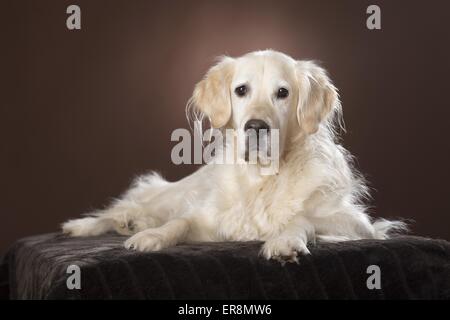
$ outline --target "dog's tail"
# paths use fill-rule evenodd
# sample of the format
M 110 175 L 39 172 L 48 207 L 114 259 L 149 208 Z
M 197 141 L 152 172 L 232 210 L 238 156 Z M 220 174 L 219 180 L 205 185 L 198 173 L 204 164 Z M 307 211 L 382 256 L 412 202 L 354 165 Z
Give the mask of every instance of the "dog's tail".
M 405 221 L 391 220 L 381 218 L 373 221 L 373 226 L 375 230 L 375 238 L 380 239 L 387 239 L 395 235 L 406 233 L 409 231 L 408 222 Z

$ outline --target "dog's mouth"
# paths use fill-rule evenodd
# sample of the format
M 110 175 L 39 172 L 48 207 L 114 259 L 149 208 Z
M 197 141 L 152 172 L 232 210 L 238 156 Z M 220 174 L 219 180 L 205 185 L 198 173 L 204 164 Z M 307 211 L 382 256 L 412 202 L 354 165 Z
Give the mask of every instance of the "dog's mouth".
M 245 151 L 244 158 L 245 156 L 245 161 L 252 164 L 263 162 L 264 164 L 271 155 L 271 146 L 270 135 L 269 130 L 259 130 L 257 135 L 255 130 L 247 130 L 245 133 Z

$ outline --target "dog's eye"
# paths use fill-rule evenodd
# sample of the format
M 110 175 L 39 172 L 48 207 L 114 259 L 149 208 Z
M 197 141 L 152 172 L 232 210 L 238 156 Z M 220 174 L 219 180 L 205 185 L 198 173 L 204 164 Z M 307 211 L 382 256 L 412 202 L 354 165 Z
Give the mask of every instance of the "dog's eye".
M 288 97 L 289 95 L 289 91 L 285 88 L 281 87 L 283 88 L 279 88 L 277 92 L 277 98 L 279 99 L 283 99 Z
M 235 92 L 237 96 L 242 97 L 246 95 L 248 91 L 248 89 L 246 85 L 242 85 L 238 87 L 235 90 Z

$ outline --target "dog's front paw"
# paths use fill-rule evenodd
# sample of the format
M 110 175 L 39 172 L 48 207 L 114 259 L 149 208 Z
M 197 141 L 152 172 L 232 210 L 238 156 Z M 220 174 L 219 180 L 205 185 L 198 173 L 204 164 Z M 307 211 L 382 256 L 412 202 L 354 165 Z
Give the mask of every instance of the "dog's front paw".
M 170 246 L 170 244 L 161 233 L 151 229 L 149 230 L 145 230 L 137 233 L 125 241 L 125 248 L 132 250 L 143 251 L 145 252 L 150 251 L 157 251 Z
M 151 217 L 137 217 L 131 218 L 125 214 L 123 217 L 119 217 L 114 220 L 115 222 L 113 225 L 116 232 L 122 235 L 126 235 L 130 236 L 138 233 L 149 228 L 154 228 L 158 226 L 158 222 L 155 218 Z
M 265 242 L 262 248 L 261 253 L 266 259 L 275 259 L 283 264 L 287 262 L 294 262 L 298 263 L 298 256 L 301 254 L 310 254 L 310 253 L 305 243 L 301 238 L 290 236 L 280 236 L 269 240 Z

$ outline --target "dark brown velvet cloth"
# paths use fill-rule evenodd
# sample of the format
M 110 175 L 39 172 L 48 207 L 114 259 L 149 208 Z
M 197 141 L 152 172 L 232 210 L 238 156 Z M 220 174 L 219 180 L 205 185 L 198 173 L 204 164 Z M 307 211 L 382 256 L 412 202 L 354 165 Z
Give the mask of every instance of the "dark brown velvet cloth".
M 383 241 L 377 240 L 352 241 L 335 244 L 318 244 L 310 247 L 311 255 L 300 257 L 299 263 L 282 265 L 275 261 L 267 261 L 259 256 L 260 242 L 201 243 L 181 245 L 158 252 L 143 253 L 126 250 L 123 246 L 125 237 L 114 235 L 84 238 L 71 238 L 57 234 L 47 234 L 19 240 L 8 252 L 0 266 L 0 295 L 14 299 L 450 299 L 450 243 L 442 240 L 405 236 Z M 68 277 L 67 268 L 71 264 L 79 265 L 81 272 L 81 289 L 68 290 L 66 283 Z M 370 264 L 379 266 L 381 273 L 381 289 L 368 290 L 366 283 L 368 277 L 367 268 Z

